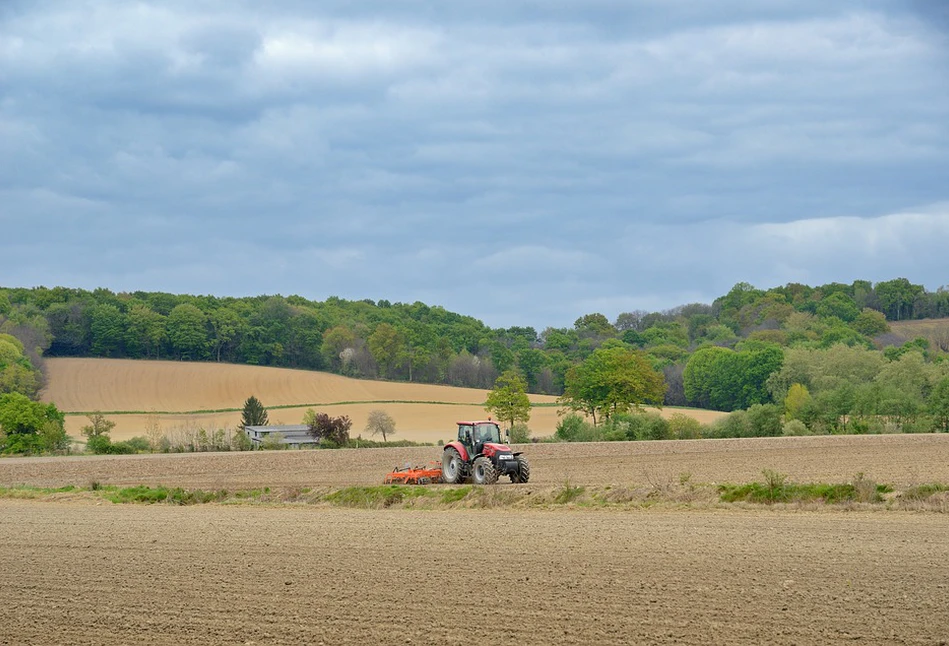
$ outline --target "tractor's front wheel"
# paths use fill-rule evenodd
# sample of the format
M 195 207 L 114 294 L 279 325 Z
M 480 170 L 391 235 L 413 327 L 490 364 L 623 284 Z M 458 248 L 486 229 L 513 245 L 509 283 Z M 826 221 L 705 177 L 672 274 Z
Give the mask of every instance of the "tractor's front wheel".
M 463 479 L 463 462 L 457 450 L 453 448 L 448 448 L 443 452 L 442 465 L 442 478 L 445 484 L 459 484 Z
M 525 457 L 517 456 L 516 460 L 518 468 L 515 472 L 510 474 L 511 483 L 527 483 L 530 476 L 530 466 L 528 461 Z
M 489 485 L 497 482 L 498 476 L 496 471 L 489 458 L 482 456 L 475 459 L 472 465 L 472 480 L 475 484 L 484 485 Z

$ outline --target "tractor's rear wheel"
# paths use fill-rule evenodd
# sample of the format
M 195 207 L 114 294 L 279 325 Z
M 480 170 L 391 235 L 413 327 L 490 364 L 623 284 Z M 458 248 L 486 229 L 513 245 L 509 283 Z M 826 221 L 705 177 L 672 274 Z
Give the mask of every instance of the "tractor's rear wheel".
M 497 472 L 489 458 L 483 456 L 476 458 L 472 465 L 472 480 L 475 484 L 484 485 L 488 485 L 496 483 L 498 478 Z
M 518 468 L 514 473 L 510 474 L 511 483 L 527 483 L 530 476 L 530 466 L 528 460 L 523 457 L 519 456 L 515 458 Z
M 459 484 L 463 479 L 463 462 L 457 450 L 453 448 L 446 448 L 443 454 L 442 463 L 442 480 L 448 484 Z

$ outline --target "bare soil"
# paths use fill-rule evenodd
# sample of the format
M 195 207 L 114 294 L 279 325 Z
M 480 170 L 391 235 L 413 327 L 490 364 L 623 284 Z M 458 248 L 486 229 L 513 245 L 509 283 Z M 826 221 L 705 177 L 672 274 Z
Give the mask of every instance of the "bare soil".
M 846 482 L 859 473 L 877 481 L 903 486 L 934 482 L 949 483 L 949 434 L 925 435 L 838 436 L 612 443 L 536 444 L 518 446 L 532 462 L 531 485 L 559 485 L 567 481 L 581 485 L 652 485 L 676 481 L 685 476 L 698 483 L 708 483 L 760 481 L 765 468 L 787 474 L 793 482 Z M 93 456 L 0 459 L 0 485 L 85 486 L 92 482 L 117 485 L 147 484 L 210 489 L 268 487 L 302 487 L 381 484 L 384 474 L 396 466 L 425 464 L 441 458 L 440 446 L 397 449 L 312 450 L 119 456 Z
M 0 627 L 0 644 L 64 645 L 191 644 L 466 644 L 477 643 L 566 644 L 945 644 L 949 634 L 948 519 L 940 514 L 742 511 L 685 512 L 479 511 L 342 510 L 307 507 L 91 505 L 0 501 L 0 601 L 6 612 Z

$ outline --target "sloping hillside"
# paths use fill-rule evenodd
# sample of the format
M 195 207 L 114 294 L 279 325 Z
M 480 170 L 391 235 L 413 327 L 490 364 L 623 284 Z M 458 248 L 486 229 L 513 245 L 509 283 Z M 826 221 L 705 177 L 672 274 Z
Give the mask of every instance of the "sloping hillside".
M 931 348 L 949 352 L 949 318 L 941 318 L 937 319 L 927 319 L 890 322 L 891 331 L 880 339 L 887 345 L 899 345 L 917 338 L 923 338 L 928 340 Z
M 112 439 L 128 439 L 158 425 L 164 432 L 188 428 L 234 428 L 240 420 L 239 410 L 248 396 L 255 395 L 269 409 L 271 423 L 299 424 L 307 407 L 334 415 L 349 415 L 353 420 L 353 436 L 363 432 L 369 412 L 380 407 L 396 418 L 397 438 L 433 442 L 452 438 L 456 420 L 484 417 L 485 390 L 408 383 L 358 380 L 320 372 L 230 364 L 104 359 L 55 358 L 47 360 L 50 381 L 42 396 L 67 413 L 67 431 L 75 437 L 87 420 L 83 413 L 102 411 L 117 424 Z M 530 425 L 536 436 L 553 434 L 558 419 L 556 406 L 534 408 Z M 705 423 L 721 414 L 711 411 L 687 411 Z M 530 395 L 532 402 L 553 404 L 555 396 Z

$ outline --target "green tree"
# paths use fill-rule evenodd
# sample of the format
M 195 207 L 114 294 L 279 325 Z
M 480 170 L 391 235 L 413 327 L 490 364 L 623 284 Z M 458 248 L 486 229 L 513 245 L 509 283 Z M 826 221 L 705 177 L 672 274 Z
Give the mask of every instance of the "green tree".
M 340 372 L 344 366 L 344 352 L 354 347 L 356 343 L 356 335 L 352 330 L 344 326 L 336 326 L 324 331 L 321 352 L 324 364 L 331 370 L 335 372 Z
M 142 356 L 160 358 L 161 348 L 166 338 L 165 317 L 154 311 L 145 304 L 137 303 L 129 308 L 127 315 L 126 346 L 132 356 Z
M 118 356 L 123 353 L 124 343 L 127 327 L 127 321 L 125 316 L 116 306 L 109 304 L 101 304 L 93 307 L 90 314 L 91 318 L 90 328 L 92 337 L 92 346 L 91 351 L 93 355 L 107 357 Z
M 853 321 L 852 326 L 856 331 L 865 336 L 871 338 L 890 331 L 890 327 L 884 314 L 875 310 L 865 308 Z
M 387 323 L 380 323 L 368 338 L 367 343 L 369 350 L 383 377 L 391 378 L 395 369 L 405 360 L 405 345 L 404 336 L 394 327 Z
M 253 395 L 246 399 L 242 411 L 242 418 L 238 428 L 243 432 L 247 426 L 265 426 L 269 423 L 269 418 L 266 410 L 258 399 Z
M 386 412 L 382 410 L 376 409 L 370 411 L 365 430 L 373 436 L 381 434 L 383 438 L 383 442 L 387 442 L 387 436 L 395 434 L 396 430 L 395 420 Z
M 194 305 L 186 303 L 175 306 L 168 315 L 167 324 L 168 339 L 178 358 L 196 360 L 204 358 L 208 345 L 207 317 L 199 308 Z
M 767 403 L 770 399 L 767 384 L 772 374 L 781 369 L 784 357 L 782 349 L 774 345 L 762 344 L 758 346 L 751 345 L 740 351 L 710 348 L 703 349 L 693 354 L 686 366 L 683 376 L 684 387 L 687 399 L 695 405 L 726 411 L 745 409 L 754 404 Z
M 221 307 L 213 312 L 210 317 L 212 336 L 211 342 L 216 361 L 220 362 L 223 355 L 231 352 L 237 339 L 242 326 L 242 321 L 238 313 L 227 307 Z
M 785 405 L 785 416 L 787 420 L 798 419 L 799 413 L 802 408 L 810 398 L 810 395 L 807 387 L 799 383 L 793 383 L 789 389 L 784 401 Z
M 0 393 L 18 392 L 30 398 L 35 397 L 39 389 L 40 382 L 38 374 L 29 360 L 24 354 L 23 344 L 17 339 L 11 335 L 5 334 L 0 334 Z
M 526 393 L 527 385 L 525 380 L 514 370 L 509 370 L 496 378 L 493 388 L 486 398 L 485 410 L 493 414 L 501 421 L 507 423 L 509 429 L 519 422 L 526 423 L 530 420 L 531 408 L 529 399 Z
M 900 320 L 912 318 L 914 300 L 925 291 L 921 285 L 913 285 L 905 278 L 899 278 L 894 280 L 877 283 L 873 289 L 881 307 L 888 320 Z
M 849 323 L 855 320 L 859 316 L 860 311 L 853 299 L 841 292 L 836 292 L 821 300 L 816 306 L 815 313 L 822 318 L 826 318 L 835 317 Z
M 559 401 L 571 410 L 580 411 L 591 415 L 596 426 L 598 412 L 605 420 L 614 414 L 640 408 L 643 403 L 661 406 L 667 386 L 661 373 L 657 372 L 642 351 L 628 349 L 624 345 L 607 345 L 596 350 L 584 361 L 567 372 L 564 394 Z
M 20 393 L 7 393 L 0 396 L 0 453 L 9 454 L 27 454 L 57 451 L 68 446 L 68 439 L 64 430 L 65 416 L 52 404 L 45 404 L 31 401 L 27 396 Z
M 86 417 L 90 420 L 90 424 L 82 427 L 81 430 L 82 435 L 88 438 L 94 438 L 102 436 L 108 436 L 117 424 L 113 421 L 109 420 L 100 412 L 96 412 Z
M 616 334 L 616 330 L 606 317 L 602 314 L 598 313 L 591 313 L 583 316 L 577 319 L 574 324 L 574 329 L 582 335 L 590 335 L 604 337 L 611 337 Z
M 702 408 L 712 408 L 711 393 L 718 369 L 715 364 L 720 358 L 732 352 L 729 348 L 714 346 L 709 346 L 696 350 L 687 362 L 683 374 L 683 386 L 686 399 L 692 405 Z
M 933 416 L 935 424 L 944 432 L 949 432 L 949 377 L 945 377 L 936 384 L 930 396 L 929 403 L 929 412 Z

